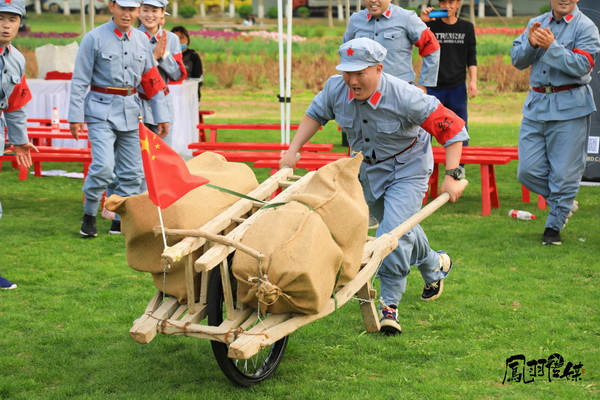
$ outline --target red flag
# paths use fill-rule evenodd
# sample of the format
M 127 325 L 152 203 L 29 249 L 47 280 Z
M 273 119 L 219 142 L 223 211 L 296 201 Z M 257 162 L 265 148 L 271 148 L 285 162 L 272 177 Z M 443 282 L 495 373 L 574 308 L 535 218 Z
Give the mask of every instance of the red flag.
M 190 174 L 189 170 L 181 156 L 171 148 L 157 135 L 140 122 L 139 127 L 140 146 L 143 164 L 148 190 L 150 200 L 161 209 L 165 209 L 193 189 L 209 182 L 208 180 L 202 177 Z

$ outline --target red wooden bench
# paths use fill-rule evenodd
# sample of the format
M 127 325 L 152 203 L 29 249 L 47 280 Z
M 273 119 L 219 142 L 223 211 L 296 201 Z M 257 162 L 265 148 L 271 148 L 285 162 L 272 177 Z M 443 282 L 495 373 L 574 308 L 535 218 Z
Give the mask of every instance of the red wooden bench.
M 345 153 L 336 153 L 344 155 L 336 158 L 306 159 L 301 158 L 297 163 L 296 166 L 297 169 L 305 169 L 311 171 L 316 170 L 336 160 L 342 158 L 349 156 Z M 277 159 L 264 159 L 258 160 L 253 163 L 253 168 L 270 168 L 271 170 L 270 176 L 279 170 L 279 158 Z
M 219 130 L 281 130 L 281 123 L 201 123 L 196 126 L 199 131 L 199 141 L 206 141 L 205 131 L 208 130 L 210 135 L 209 140 L 211 142 L 217 142 L 217 134 Z M 290 124 L 290 130 L 297 130 L 299 124 Z
M 223 151 L 217 150 L 212 152 L 223 155 L 228 161 L 237 162 L 254 162 L 260 160 L 273 160 L 278 162 L 282 155 L 280 151 L 271 152 L 267 151 Z M 300 152 L 301 157 L 300 161 L 307 160 L 313 160 L 325 162 L 325 164 L 336 160 L 343 157 L 348 157 L 347 153 L 335 153 L 329 152 L 325 153 L 307 152 Z M 203 149 L 197 152 L 200 153 L 205 152 Z
M 491 208 L 499 208 L 499 201 L 494 169 L 493 165 L 498 165 L 507 164 L 511 159 L 507 156 L 487 156 L 483 157 L 473 156 L 463 156 L 460 160 L 470 164 L 481 164 L 482 209 L 482 215 L 486 216 L 491 213 Z M 301 168 L 309 170 L 315 170 L 336 160 L 332 158 L 310 158 L 302 159 L 296 164 L 296 168 Z M 270 168 L 272 174 L 279 169 L 279 158 L 275 159 L 263 159 L 253 162 L 254 168 Z M 430 188 L 428 192 L 431 197 L 437 197 L 438 193 L 438 174 L 435 170 L 429 182 Z M 445 162 L 445 153 L 434 154 L 434 168 L 439 168 L 439 164 Z M 424 201 L 428 198 L 426 194 Z
M 38 177 L 42 176 L 42 162 L 46 161 L 59 162 L 80 162 L 84 164 L 83 167 L 84 176 L 86 176 L 91 160 L 91 155 L 89 146 L 84 148 L 68 147 L 60 147 L 52 146 L 52 139 L 73 139 L 73 138 L 68 128 L 60 128 L 58 133 L 54 133 L 51 126 L 42 125 L 40 126 L 28 126 L 27 131 L 28 136 L 31 141 L 38 149 L 41 153 L 31 152 L 34 169 L 34 176 Z M 3 155 L 0 160 L 11 162 L 14 169 L 19 168 L 19 180 L 26 180 L 28 175 L 27 169 L 17 166 L 15 155 Z M 50 120 L 42 119 L 29 119 L 28 122 L 38 122 L 42 123 Z M 86 133 L 79 134 L 79 140 L 86 140 L 87 142 L 88 137 Z M 0 171 L 2 166 L 0 165 Z
M 216 114 L 214 110 L 199 110 L 199 124 L 203 124 L 204 122 L 204 116 Z M 199 127 L 198 135 L 199 133 L 198 140 L 203 142 L 207 141 L 206 140 L 205 130 L 202 128 L 201 130 Z
M 499 208 L 500 206 L 498 191 L 494 168 L 494 165 L 503 165 L 508 163 L 512 160 L 509 156 L 475 155 L 463 155 L 461 157 L 461 163 L 470 164 L 480 164 L 481 180 L 482 215 L 486 216 L 491 214 L 491 208 Z M 434 154 L 434 169 L 429 181 L 429 190 L 424 199 L 424 204 L 428 198 L 434 198 L 438 196 L 439 176 L 439 163 L 445 163 L 445 152 L 436 151 Z
M 462 149 L 462 155 L 484 156 L 488 155 L 499 156 L 509 156 L 513 160 L 518 160 L 518 147 L 489 146 L 467 146 Z M 530 203 L 530 191 L 525 186 L 521 185 L 522 201 L 526 203 Z M 537 204 L 538 209 L 546 209 L 546 202 L 542 195 L 538 195 Z M 443 148 L 439 146 L 433 146 L 433 151 L 444 152 Z
M 265 142 L 196 142 L 188 145 L 188 148 L 195 150 L 213 151 L 218 150 L 230 150 L 253 151 L 284 151 L 289 148 L 289 144 Z M 312 143 L 307 143 L 300 149 L 304 151 L 315 152 L 328 152 L 332 150 L 333 146 L 332 144 Z M 197 155 L 201 151 L 197 151 L 192 154 Z
M 77 149 L 69 148 L 69 152 L 58 152 L 40 151 L 39 153 L 31 152 L 31 155 L 34 167 L 34 175 L 38 177 L 42 177 L 42 162 L 79 162 L 83 163 L 83 169 L 84 177 L 87 176 L 89 165 L 91 164 L 92 158 L 91 154 L 88 148 Z M 13 166 L 16 165 L 16 156 L 12 155 L 2 155 L 0 158 L 0 166 L 2 161 L 8 161 L 13 163 Z M 28 169 L 23 167 L 19 167 L 19 180 L 27 180 Z M 80 152 L 76 152 L 75 150 L 80 150 Z

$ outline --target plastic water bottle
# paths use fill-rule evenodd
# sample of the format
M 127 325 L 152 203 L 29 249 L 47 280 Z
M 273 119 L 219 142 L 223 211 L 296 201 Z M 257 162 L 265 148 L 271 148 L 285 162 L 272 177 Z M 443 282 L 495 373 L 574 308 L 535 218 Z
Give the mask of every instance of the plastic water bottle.
M 519 219 L 524 220 L 532 220 L 536 219 L 536 216 L 528 212 L 519 210 L 511 210 L 507 213 L 510 217 Z
M 51 117 L 51 129 L 53 134 L 59 134 L 60 132 L 60 119 L 59 112 L 57 107 L 53 107 Z

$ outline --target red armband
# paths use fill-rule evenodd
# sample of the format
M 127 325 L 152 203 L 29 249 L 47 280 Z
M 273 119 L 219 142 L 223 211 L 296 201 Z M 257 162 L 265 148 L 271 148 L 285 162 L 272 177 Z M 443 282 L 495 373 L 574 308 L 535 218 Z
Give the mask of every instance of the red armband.
M 179 84 L 184 81 L 187 77 L 187 71 L 184 65 L 182 57 L 182 53 L 177 53 L 179 54 L 174 54 L 173 57 L 177 63 L 181 72 L 181 76 L 178 80 L 174 81 L 170 82 L 174 84 Z
M 457 135 L 465 125 L 464 120 L 456 115 L 454 112 L 440 104 L 439 104 L 436 110 L 432 113 L 429 116 L 421 125 L 421 127 L 434 136 L 439 143 L 443 145 L 447 141 Z
M 32 98 L 30 90 L 26 81 L 25 75 L 23 75 L 20 83 L 16 84 L 8 100 L 8 107 L 3 112 L 11 112 L 20 109 L 28 103 Z
M 149 70 L 142 76 L 141 85 L 143 89 L 144 93 L 148 99 L 152 98 L 155 95 L 160 91 L 166 88 L 166 85 L 159 72 L 156 66 Z
M 575 48 L 574 50 L 573 48 L 573 53 L 578 54 L 580 54 L 586 57 L 590 66 L 588 73 L 593 69 L 595 64 L 592 56 L 590 53 L 580 49 Z
M 424 30 L 419 40 L 413 44 L 419 49 L 419 54 L 421 57 L 425 57 L 440 49 L 440 45 L 438 41 L 432 31 L 428 28 Z

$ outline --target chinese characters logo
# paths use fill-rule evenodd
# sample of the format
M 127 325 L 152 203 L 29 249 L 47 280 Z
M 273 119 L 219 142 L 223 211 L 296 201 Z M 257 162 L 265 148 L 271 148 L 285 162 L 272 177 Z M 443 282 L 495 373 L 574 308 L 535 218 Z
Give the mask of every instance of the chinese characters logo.
M 537 359 L 527 360 L 524 355 L 515 355 L 506 359 L 505 375 L 502 383 L 518 382 L 529 383 L 534 382 L 536 378 L 547 380 L 550 382 L 559 380 L 576 381 L 581 380 L 581 375 L 585 373 L 582 362 L 575 364 L 571 362 L 566 362 L 561 354 L 554 353 L 546 359 Z

